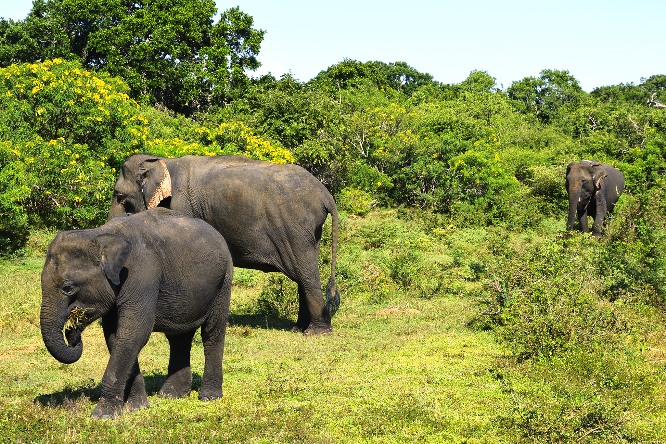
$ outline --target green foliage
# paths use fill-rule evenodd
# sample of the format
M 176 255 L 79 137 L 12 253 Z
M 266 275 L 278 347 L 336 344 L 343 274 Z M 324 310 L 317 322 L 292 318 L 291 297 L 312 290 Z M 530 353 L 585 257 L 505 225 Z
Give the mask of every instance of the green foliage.
M 168 157 L 196 154 L 205 155 L 237 154 L 278 163 L 294 162 L 291 152 L 260 136 L 241 122 L 222 123 L 211 129 L 189 120 L 161 115 L 158 119 L 155 110 L 143 109 L 126 94 L 127 87 L 121 80 L 81 69 L 78 64 L 56 59 L 42 63 L 15 65 L 0 70 L 0 105 L 5 110 L 0 117 L 0 229 L 2 236 L 0 251 L 8 253 L 21 247 L 26 241 L 29 227 L 83 228 L 102 224 L 106 219 L 113 185 L 122 162 L 131 154 L 138 152 L 150 152 Z
M 30 194 L 29 182 L 27 178 L 26 166 L 16 154 L 17 150 L 13 149 L 13 145 L 8 142 L 0 143 L 0 182 L 0 255 L 8 254 L 19 249 L 26 243 L 29 233 L 28 215 L 23 205 L 28 201 Z
M 599 252 L 600 273 L 603 278 L 603 295 L 611 301 L 632 302 L 632 304 L 652 306 L 666 308 L 666 221 L 654 216 L 666 213 L 666 196 L 662 186 L 649 194 L 632 195 L 627 193 L 619 203 L 607 232 L 609 241 L 606 248 Z
M 539 78 L 527 77 L 522 80 L 513 83 L 507 90 L 510 99 L 514 101 L 517 111 L 534 117 L 540 122 L 546 124 L 556 122 L 562 112 L 569 108 L 575 108 L 584 95 L 584 93 L 577 80 L 567 71 L 551 70 L 548 69 L 541 71 Z
M 290 319 L 295 319 L 298 313 L 298 304 L 299 298 L 296 284 L 285 277 L 281 274 L 270 274 L 267 282 L 258 297 L 256 313 L 267 316 Z
M 604 102 L 617 104 L 650 105 L 654 105 L 658 102 L 662 103 L 666 102 L 666 75 L 653 75 L 646 79 L 641 79 L 642 83 L 640 85 L 624 84 L 597 87 L 590 94 Z
M 5 177 L 0 186 L 2 198 L 2 231 L 8 232 L 12 248 L 19 247 L 25 239 L 25 221 L 38 226 L 81 227 L 100 223 L 106 219 L 105 208 L 109 198 L 116 170 L 127 155 L 143 146 L 145 135 L 145 122 L 138 113 L 138 106 L 127 96 L 123 83 L 103 75 L 97 76 L 81 69 L 77 64 L 57 59 L 36 64 L 13 65 L 0 70 L 0 104 L 5 111 L 0 118 L 0 131 L 2 138 L 0 161 L 0 175 Z
M 122 77 L 129 86 L 133 99 L 163 106 L 188 115 L 207 109 L 211 103 L 221 104 L 229 99 L 234 89 L 242 88 L 247 81 L 245 70 L 253 70 L 259 66 L 256 56 L 259 51 L 264 32 L 253 28 L 253 19 L 236 7 L 223 12 L 217 24 L 212 23 L 216 10 L 214 0 L 161 0 L 126 2 L 118 0 L 92 2 L 85 0 L 37 0 L 26 20 L 18 22 L 4 22 L 0 28 L 0 66 L 56 58 L 81 61 L 84 67 Z
M 349 188 L 349 187 L 342 190 L 339 194 L 337 201 L 337 205 L 339 209 L 359 216 L 364 216 L 375 206 L 376 202 L 370 193 L 354 188 Z

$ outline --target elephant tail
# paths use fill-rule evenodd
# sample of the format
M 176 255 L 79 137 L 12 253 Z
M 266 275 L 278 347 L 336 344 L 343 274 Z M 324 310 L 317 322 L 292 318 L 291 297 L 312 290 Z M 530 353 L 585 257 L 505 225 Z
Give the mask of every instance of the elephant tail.
M 331 196 L 331 204 L 327 207 L 327 211 L 331 214 L 332 225 L 331 234 L 332 251 L 331 260 L 331 274 L 326 287 L 326 303 L 325 301 L 326 310 L 331 318 L 334 316 L 338 309 L 340 304 L 340 295 L 336 285 L 336 265 L 338 240 L 339 220 L 337 208 Z

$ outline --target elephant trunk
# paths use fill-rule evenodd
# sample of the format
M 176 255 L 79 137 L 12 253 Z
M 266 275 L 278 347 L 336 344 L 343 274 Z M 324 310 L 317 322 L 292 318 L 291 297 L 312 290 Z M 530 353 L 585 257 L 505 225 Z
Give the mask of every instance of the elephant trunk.
M 109 214 L 107 220 L 108 221 L 115 217 L 124 216 L 127 214 L 123 205 L 118 202 L 114 202 L 110 205 Z
M 573 230 L 574 225 L 577 218 L 578 209 L 580 200 L 580 196 L 576 193 L 571 193 L 569 199 L 569 205 L 567 225 L 567 230 Z
M 40 325 L 43 340 L 47 349 L 52 356 L 62 363 L 68 364 L 76 362 L 81 356 L 83 349 L 83 345 L 81 341 L 81 328 L 74 328 L 68 329 L 63 335 L 63 330 L 70 315 L 70 308 L 65 304 L 62 307 L 43 301 L 40 316 Z M 65 340 L 65 335 L 67 336 L 67 343 Z

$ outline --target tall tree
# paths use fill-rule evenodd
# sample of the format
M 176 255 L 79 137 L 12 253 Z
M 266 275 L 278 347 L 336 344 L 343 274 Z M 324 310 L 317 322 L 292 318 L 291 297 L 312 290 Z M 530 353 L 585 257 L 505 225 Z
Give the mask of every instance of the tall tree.
M 567 71 L 553 70 L 548 69 L 541 71 L 539 78 L 527 77 L 522 80 L 513 83 L 507 90 L 509 97 L 514 100 L 517 107 L 521 112 L 534 115 L 541 123 L 548 123 L 556 118 L 562 107 L 566 106 L 575 106 L 585 95 L 577 80 Z
M 311 84 L 345 89 L 354 88 L 364 88 L 369 84 L 382 90 L 391 89 L 410 97 L 418 88 L 427 85 L 437 85 L 430 74 L 420 72 L 404 62 L 385 63 L 380 61 L 362 62 L 346 59 L 341 62 L 321 72 L 312 80 Z
M 26 20 L 20 22 L 0 21 L 0 66 L 7 66 L 13 63 L 41 60 L 57 57 L 80 60 L 84 67 L 107 72 L 125 79 L 134 98 L 189 115 L 208 108 L 211 104 L 227 102 L 236 88 L 242 88 L 247 80 L 246 71 L 260 67 L 257 57 L 265 31 L 253 29 L 253 19 L 236 7 L 223 12 L 218 22 L 214 23 L 213 18 L 217 11 L 213 0 L 36 0 Z

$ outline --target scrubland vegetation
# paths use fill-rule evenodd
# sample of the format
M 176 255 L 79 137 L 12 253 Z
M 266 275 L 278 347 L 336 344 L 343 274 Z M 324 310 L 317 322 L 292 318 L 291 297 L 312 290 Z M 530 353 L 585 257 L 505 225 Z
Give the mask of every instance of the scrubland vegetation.
M 24 58 L 10 36 L 23 32 L 23 45 L 41 16 L 35 15 L 20 23 L 0 21 L 0 252 L 0 438 L 9 442 L 345 442 L 665 442 L 666 438 L 666 113 L 666 75 L 653 75 L 640 83 L 603 86 L 587 93 L 568 71 L 547 70 L 499 89 L 490 73 L 474 71 L 461 84 L 444 85 L 404 63 L 340 61 L 306 83 L 288 77 L 251 79 L 236 69 L 209 95 L 204 85 L 170 97 L 139 82 L 128 67 L 90 65 L 85 58 L 53 50 L 39 62 Z M 53 359 L 42 344 L 39 330 L 40 274 L 46 246 L 58 230 L 96 226 L 104 222 L 121 161 L 137 151 L 169 156 L 234 154 L 303 165 L 331 189 L 342 213 L 337 282 L 343 299 L 330 335 L 307 337 L 289 332 L 296 315 L 297 297 L 293 284 L 279 275 L 236 269 L 224 364 L 224 399 L 212 402 L 161 399 L 155 395 L 165 376 L 168 357 L 166 340 L 156 333 L 139 357 L 148 384 L 150 408 L 108 422 L 88 419 L 108 357 L 99 325 L 90 326 L 82 336 L 86 349 L 80 362 L 66 367 Z M 612 164 L 625 174 L 627 186 L 601 238 L 564 231 L 567 205 L 563 174 L 568 162 L 589 158 Z M 252 19 L 233 9 L 223 23 L 251 29 Z M 196 391 L 203 366 L 203 350 L 198 339 L 193 354 Z M 327 278 L 330 250 L 325 232 L 321 263 L 322 275 Z

